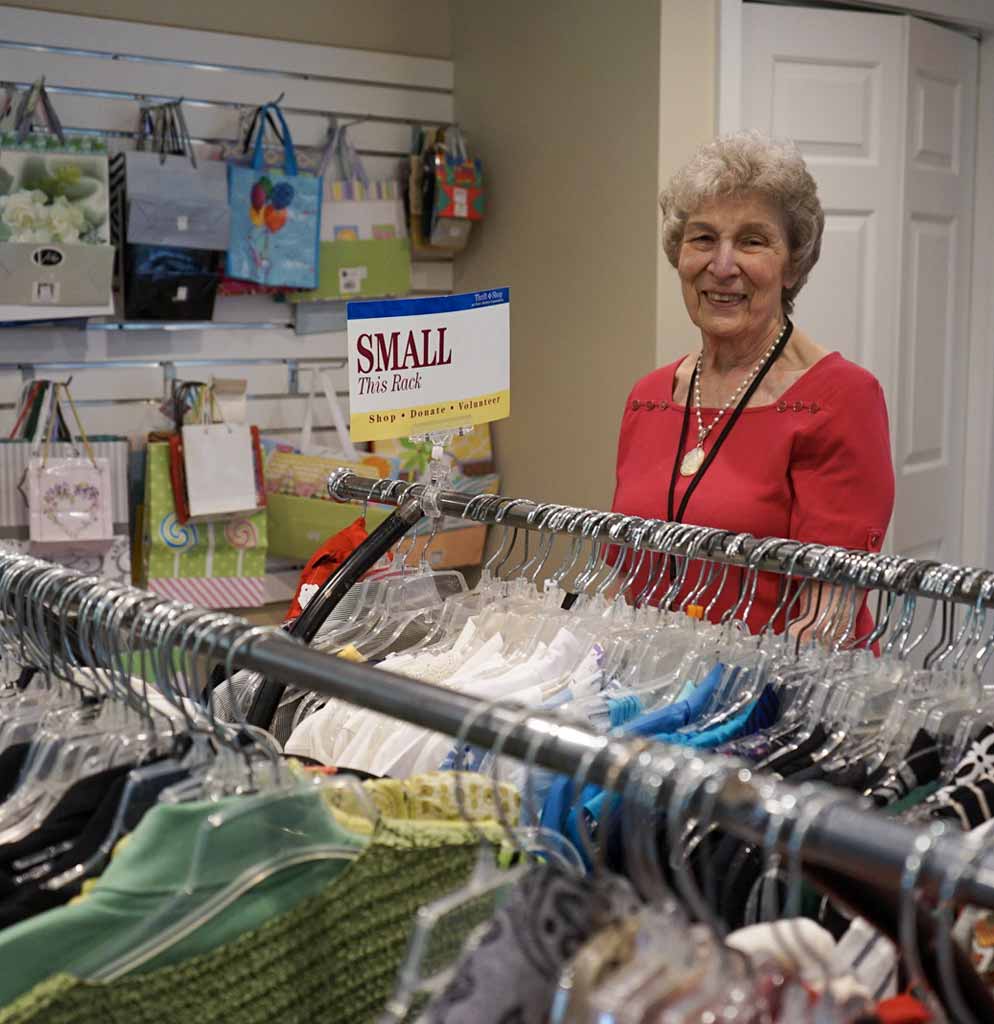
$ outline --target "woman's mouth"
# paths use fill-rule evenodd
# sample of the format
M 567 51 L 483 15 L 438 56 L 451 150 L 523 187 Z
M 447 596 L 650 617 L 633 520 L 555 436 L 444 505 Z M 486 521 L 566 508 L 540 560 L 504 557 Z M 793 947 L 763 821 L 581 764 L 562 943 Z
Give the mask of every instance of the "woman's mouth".
M 713 304 L 718 306 L 727 307 L 734 306 L 745 301 L 746 297 L 743 293 L 726 293 L 711 291 L 704 291 L 703 294 L 708 301 Z

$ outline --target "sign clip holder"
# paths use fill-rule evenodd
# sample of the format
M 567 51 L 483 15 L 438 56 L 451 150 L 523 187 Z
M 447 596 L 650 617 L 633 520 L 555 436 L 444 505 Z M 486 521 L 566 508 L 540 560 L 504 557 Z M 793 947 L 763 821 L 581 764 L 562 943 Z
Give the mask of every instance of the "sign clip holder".
M 474 427 L 468 420 L 465 424 L 451 426 L 444 429 L 410 436 L 410 441 L 416 444 L 431 444 L 431 456 L 427 471 L 427 480 L 420 499 L 422 510 L 427 517 L 438 520 L 443 514 L 438 504 L 438 496 L 442 490 L 450 489 L 451 483 L 451 462 L 445 456 L 445 449 L 455 437 L 464 436 L 473 431 Z

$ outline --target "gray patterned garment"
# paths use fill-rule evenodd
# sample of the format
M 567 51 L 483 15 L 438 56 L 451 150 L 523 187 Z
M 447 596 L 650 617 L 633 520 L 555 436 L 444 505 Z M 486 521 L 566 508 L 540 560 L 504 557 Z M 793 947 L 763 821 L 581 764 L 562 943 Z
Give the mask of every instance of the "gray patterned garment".
M 466 951 L 447 986 L 427 1007 L 418 1024 L 545 1024 L 562 970 L 586 940 L 604 926 L 638 911 L 641 902 L 628 882 L 618 876 L 585 877 L 573 875 L 555 866 L 539 865 L 524 876 L 475 946 Z

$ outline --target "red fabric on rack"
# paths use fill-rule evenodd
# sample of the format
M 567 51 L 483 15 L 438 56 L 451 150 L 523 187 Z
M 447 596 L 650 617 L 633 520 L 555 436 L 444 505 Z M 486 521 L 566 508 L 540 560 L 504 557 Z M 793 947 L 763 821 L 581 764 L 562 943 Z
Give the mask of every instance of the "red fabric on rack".
M 350 525 L 332 536 L 321 545 L 310 558 L 300 575 L 296 592 L 288 614 L 287 623 L 299 616 L 303 610 L 300 600 L 303 588 L 308 587 L 303 604 L 333 575 L 355 549 L 366 540 L 368 535 L 364 519 L 360 516 Z
M 781 537 L 879 552 L 893 511 L 894 475 L 891 463 L 888 418 L 882 390 L 875 377 L 835 352 L 821 359 L 786 391 L 776 404 L 746 408 L 688 502 L 684 522 L 765 537 Z M 624 410 L 619 439 L 614 511 L 647 518 L 666 519 L 667 494 L 685 408 L 673 402 L 673 384 L 679 361 L 650 373 L 634 386 Z M 766 623 L 777 604 L 779 581 L 774 574 L 761 575 L 748 621 L 754 631 Z M 738 601 L 741 569 L 732 568 L 709 617 L 714 621 Z M 869 634 L 873 620 L 864 604 L 856 628 L 857 637 Z M 678 508 L 692 477 L 678 476 L 674 506 Z M 649 562 L 647 557 L 632 588 L 637 596 L 647 581 Z M 691 566 L 681 599 L 698 583 L 698 569 Z M 696 422 L 692 419 L 686 448 L 696 445 Z M 707 605 L 715 592 L 717 578 L 698 603 Z M 701 410 L 708 423 L 718 410 Z
M 912 996 L 906 994 L 902 994 L 879 1003 L 876 1008 L 876 1014 L 882 1024 L 929 1024 L 933 1019 L 932 1015 L 924 1005 Z

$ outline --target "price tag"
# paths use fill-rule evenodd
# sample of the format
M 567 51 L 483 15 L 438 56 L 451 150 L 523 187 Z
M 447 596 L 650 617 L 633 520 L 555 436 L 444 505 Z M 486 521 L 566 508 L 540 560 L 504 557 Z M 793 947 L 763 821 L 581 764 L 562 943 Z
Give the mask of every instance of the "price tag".
M 350 415 L 350 433 L 353 441 L 384 440 L 491 422 L 510 416 L 509 371 L 509 290 L 505 288 L 451 296 L 347 303 Z

